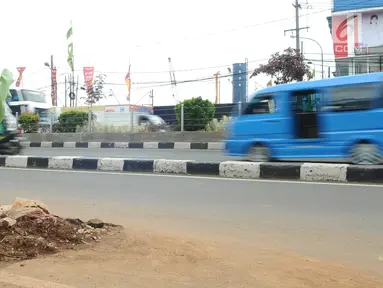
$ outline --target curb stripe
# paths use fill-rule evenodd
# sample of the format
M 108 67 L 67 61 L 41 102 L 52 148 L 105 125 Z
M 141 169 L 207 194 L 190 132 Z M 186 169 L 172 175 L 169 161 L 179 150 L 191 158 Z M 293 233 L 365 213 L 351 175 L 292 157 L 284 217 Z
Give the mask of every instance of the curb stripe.
M 129 142 L 128 147 L 129 148 L 135 149 L 140 148 L 138 149 L 143 149 L 144 144 L 142 143 L 144 142 Z
M 261 163 L 260 166 L 260 178 L 263 179 L 276 179 L 295 180 L 299 180 L 301 177 L 300 173 L 302 164 L 298 163 Z
M 113 142 L 101 142 L 100 148 L 113 148 L 115 147 L 115 143 Z
M 175 143 L 173 142 L 159 142 L 158 145 L 158 149 L 174 149 L 175 145 Z
M 88 142 L 76 142 L 75 144 L 75 148 L 88 148 Z
M 224 150 L 223 142 L 124 142 L 70 142 L 52 141 L 54 142 L 45 141 L 41 142 L 37 141 L 23 141 L 22 144 L 24 147 L 35 148 L 105 148 L 119 148 L 144 149 L 149 147 L 151 149 L 169 149 L 202 150 Z
M 98 166 L 98 159 L 77 158 L 76 158 L 73 159 L 72 169 L 78 169 L 93 170 L 97 170 Z
M 199 175 L 201 174 L 206 175 L 219 176 L 220 172 L 219 169 L 220 163 L 205 163 L 191 162 L 187 162 L 186 170 L 188 174 L 195 175 Z
M 30 168 L 48 168 L 49 166 L 49 159 L 48 157 L 42 158 L 44 157 L 28 157 L 27 162 L 27 167 Z
M 138 172 L 182 174 L 186 175 L 217 176 L 224 178 L 274 179 L 275 180 L 300 180 L 308 182 L 332 182 L 345 183 L 349 182 L 378 183 L 383 183 L 383 166 L 362 166 L 343 164 L 307 163 L 259 163 L 239 161 L 209 162 L 204 162 L 185 160 L 177 160 L 159 159 L 155 160 L 143 159 L 103 158 L 67 157 L 63 156 L 57 157 L 13 156 L 0 156 L 0 167 L 23 168 L 28 168 L 80 170 L 127 172 Z
M 64 142 L 58 142 L 54 141 L 56 142 L 52 142 L 52 148 L 63 148 L 64 146 Z
M 35 148 L 39 147 L 40 149 L 41 145 L 41 142 L 31 142 L 29 143 L 30 147 L 37 147 Z
M 124 162 L 123 171 L 128 172 L 153 172 L 154 166 L 154 160 L 124 160 Z

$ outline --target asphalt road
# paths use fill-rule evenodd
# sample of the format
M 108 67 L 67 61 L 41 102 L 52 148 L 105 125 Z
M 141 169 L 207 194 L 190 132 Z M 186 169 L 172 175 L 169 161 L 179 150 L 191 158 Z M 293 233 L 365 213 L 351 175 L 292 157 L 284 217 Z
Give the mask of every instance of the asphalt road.
M 186 160 L 209 161 L 220 161 L 235 160 L 240 158 L 226 156 L 222 151 L 210 150 L 195 150 L 151 149 L 120 149 L 112 148 L 108 149 L 106 148 L 100 149 L 94 148 L 25 148 L 22 153 L 23 155 L 34 156 L 72 156 L 95 157 L 129 158 L 142 159 L 169 159 Z
M 0 203 L 10 203 L 16 196 L 42 200 L 49 205 L 52 211 L 60 215 L 85 218 L 96 217 L 109 221 L 125 225 L 137 225 L 143 229 L 151 229 L 179 233 L 223 241 L 240 242 L 248 244 L 265 243 L 269 246 L 287 249 L 315 257 L 337 261 L 357 268 L 370 269 L 378 273 L 383 273 L 383 263 L 379 259 L 383 254 L 383 199 L 382 186 L 324 184 L 289 182 L 238 180 L 146 174 L 134 174 L 10 169 L 1 167 L 0 172 L 1 186 Z

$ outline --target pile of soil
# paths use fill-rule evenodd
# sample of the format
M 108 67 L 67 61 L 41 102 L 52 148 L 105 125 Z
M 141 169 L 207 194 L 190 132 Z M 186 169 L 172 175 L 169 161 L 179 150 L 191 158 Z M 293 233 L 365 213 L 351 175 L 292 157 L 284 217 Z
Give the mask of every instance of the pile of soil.
M 94 219 L 84 222 L 79 219 L 73 219 L 63 218 L 50 213 L 46 205 L 38 201 L 22 199 L 18 198 L 12 205 L 0 205 L 0 262 L 6 262 L 18 260 L 24 260 L 34 258 L 40 255 L 52 254 L 67 249 L 73 249 L 86 246 L 101 240 L 103 236 L 113 231 L 121 230 L 122 227 L 104 222 L 98 219 Z

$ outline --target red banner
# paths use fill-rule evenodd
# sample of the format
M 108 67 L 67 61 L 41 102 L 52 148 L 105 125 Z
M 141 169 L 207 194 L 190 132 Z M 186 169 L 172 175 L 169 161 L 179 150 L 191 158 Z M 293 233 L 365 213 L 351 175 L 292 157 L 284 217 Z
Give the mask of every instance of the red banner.
M 131 65 L 129 65 L 129 70 L 126 76 L 125 77 L 125 82 L 128 89 L 128 95 L 127 100 L 130 101 L 131 87 L 131 75 L 130 71 L 131 69 Z
M 51 88 L 51 92 L 52 104 L 53 106 L 57 106 L 56 100 L 57 101 L 56 97 L 57 93 L 56 89 L 57 87 L 57 70 L 58 69 L 54 68 L 52 69 L 51 70 L 51 79 L 52 83 Z
M 94 71 L 94 67 L 84 67 L 83 69 L 85 85 L 87 89 L 93 84 Z
M 333 39 L 334 51 L 335 58 L 343 58 L 348 57 L 348 43 L 347 22 L 347 15 L 336 15 L 338 16 L 333 16 L 332 23 L 333 34 L 332 32 Z
M 22 80 L 22 75 L 26 68 L 27 67 L 18 67 L 16 68 L 19 73 L 18 79 L 17 79 L 16 83 L 16 87 L 20 87 Z

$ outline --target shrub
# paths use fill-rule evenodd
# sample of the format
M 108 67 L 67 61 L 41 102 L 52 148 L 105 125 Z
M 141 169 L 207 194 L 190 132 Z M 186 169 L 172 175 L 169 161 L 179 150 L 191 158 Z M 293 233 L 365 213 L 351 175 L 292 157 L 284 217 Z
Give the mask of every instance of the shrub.
M 61 114 L 58 118 L 58 123 L 56 128 L 58 133 L 75 133 L 78 126 L 79 127 L 84 127 L 88 120 L 88 113 L 83 111 L 69 111 Z
M 231 117 L 225 116 L 223 116 L 223 118 L 219 120 L 218 119 L 214 119 L 209 122 L 206 126 L 205 130 L 211 132 L 222 132 L 226 130 L 228 124 L 231 119 Z
M 196 98 L 193 98 L 188 100 L 184 100 L 183 102 L 177 104 L 174 109 L 175 109 L 176 117 L 180 126 L 181 122 L 181 105 L 184 104 L 184 129 L 187 131 L 193 131 L 204 130 L 206 126 L 213 118 L 215 114 L 215 107 L 213 103 L 208 100 L 203 100 L 201 96 Z
M 28 112 L 29 113 L 22 113 L 19 118 L 18 121 L 18 122 L 23 130 L 24 130 L 24 133 L 35 133 L 38 131 L 39 127 L 40 118 L 38 114 L 36 114 Z

